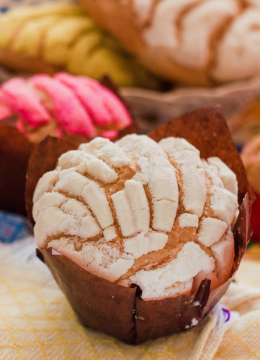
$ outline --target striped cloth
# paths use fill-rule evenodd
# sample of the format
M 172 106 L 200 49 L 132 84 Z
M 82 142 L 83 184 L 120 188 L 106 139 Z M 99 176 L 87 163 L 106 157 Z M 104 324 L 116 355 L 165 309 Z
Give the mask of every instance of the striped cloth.
M 115 339 L 91 329 L 82 327 L 77 320 L 67 301 L 53 279 L 47 267 L 35 257 L 35 242 L 26 219 L 20 216 L 0 212 L 0 219 L 1 236 L 0 241 L 0 360 L 152 360 L 158 359 L 163 360 L 231 360 L 260 359 L 260 275 L 260 262 L 249 259 L 244 259 L 236 276 L 236 282 L 232 284 L 226 295 L 205 320 L 188 332 L 159 339 L 137 346 L 126 345 Z

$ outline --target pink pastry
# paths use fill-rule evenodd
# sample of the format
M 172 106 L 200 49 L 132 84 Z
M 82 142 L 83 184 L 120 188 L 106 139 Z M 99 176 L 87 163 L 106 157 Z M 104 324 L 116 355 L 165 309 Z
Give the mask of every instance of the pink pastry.
M 2 101 L 5 102 L 10 111 L 17 113 L 19 113 L 26 123 L 27 122 L 31 127 L 36 127 L 41 124 L 46 123 L 50 121 L 51 117 L 49 113 L 46 108 L 42 105 L 39 99 L 35 96 L 35 92 L 33 88 L 29 87 L 27 81 L 21 78 L 14 78 L 9 81 L 3 84 L 1 89 L 2 91 Z
M 0 120 L 15 113 L 19 115 L 19 120 L 17 124 L 17 129 L 26 136 L 33 142 L 37 142 L 43 137 L 48 134 L 59 137 L 61 137 L 66 134 L 77 136 L 84 136 L 90 138 L 97 136 L 102 136 L 111 139 L 115 138 L 120 130 L 130 125 L 131 121 L 130 115 L 119 99 L 109 90 L 94 80 L 80 76 L 74 76 L 63 73 L 59 73 L 52 77 L 45 75 L 36 75 L 27 80 L 20 78 L 14 78 L 4 83 L 0 89 Z
M 99 83 L 96 81 L 92 79 L 81 76 L 77 77 L 84 83 L 91 88 L 91 90 L 97 94 L 98 96 L 102 97 L 104 105 L 108 110 L 111 114 L 115 122 L 119 127 L 121 129 L 125 128 L 131 124 L 131 119 L 126 109 L 123 105 L 113 93 L 108 89 L 104 87 L 101 87 Z
M 113 123 L 113 119 L 112 115 L 108 110 L 104 103 L 104 99 L 98 95 L 88 86 L 80 79 L 68 74 L 64 73 L 60 73 L 55 76 L 55 78 L 74 91 L 77 96 L 78 97 L 88 113 L 92 118 L 95 123 L 99 125 L 105 125 Z

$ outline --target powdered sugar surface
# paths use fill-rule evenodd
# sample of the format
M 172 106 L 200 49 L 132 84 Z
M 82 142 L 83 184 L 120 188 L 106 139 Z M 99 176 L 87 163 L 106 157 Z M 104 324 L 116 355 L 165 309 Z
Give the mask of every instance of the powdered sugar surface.
M 39 181 L 35 189 L 33 215 L 36 222 L 35 229 L 36 242 L 40 248 L 52 247 L 69 257 L 87 270 L 110 281 L 115 281 L 124 286 L 128 286 L 132 283 L 139 285 L 144 299 L 152 299 L 191 293 L 195 289 L 202 274 L 216 280 L 216 286 L 225 280 L 232 259 L 226 256 L 220 261 L 223 251 L 234 248 L 234 240 L 228 229 L 236 216 L 237 206 L 237 196 L 234 192 L 234 174 L 226 165 L 214 158 L 208 161 L 200 159 L 199 150 L 184 139 L 174 138 L 167 138 L 158 143 L 143 135 L 129 135 L 114 143 L 102 138 L 97 138 L 86 144 L 80 145 L 79 149 L 65 153 L 59 158 L 56 170 L 45 174 Z M 206 204 L 211 210 L 211 215 L 204 215 Z

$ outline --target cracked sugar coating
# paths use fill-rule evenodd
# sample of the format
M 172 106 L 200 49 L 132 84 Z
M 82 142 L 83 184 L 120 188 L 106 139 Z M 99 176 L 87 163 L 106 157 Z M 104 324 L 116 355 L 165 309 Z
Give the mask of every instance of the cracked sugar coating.
M 178 82 L 193 85 L 207 86 L 248 79 L 258 75 L 260 68 L 260 31 L 259 27 L 260 17 L 260 0 L 113 0 L 81 0 L 81 4 L 90 15 L 106 30 L 113 35 L 152 72 L 169 81 Z
M 204 277 L 212 280 L 211 291 L 229 279 L 234 257 L 234 238 L 231 230 L 236 219 L 238 205 L 236 175 L 218 158 L 200 159 L 200 151 L 184 139 L 169 137 L 157 143 L 145 135 L 126 135 L 115 144 L 104 138 L 96 138 L 89 143 L 80 145 L 79 149 L 67 152 L 59 158 L 56 169 L 43 175 L 36 187 L 33 200 L 33 216 L 36 223 L 34 230 L 38 247 L 42 249 L 51 247 L 69 257 L 83 268 L 96 275 L 124 286 L 135 284 L 140 285 L 143 299 L 155 299 L 195 293 Z
M 120 130 L 124 129 L 132 123 L 129 113 L 125 107 L 114 93 L 94 80 L 83 76 L 74 76 L 61 72 L 56 74 L 52 77 L 45 74 L 38 74 L 33 76 L 27 80 L 17 77 L 5 82 L 0 88 L 0 121 L 6 117 L 14 114 L 18 114 L 17 128 L 31 143 L 38 143 L 47 135 L 54 136 L 60 138 L 68 136 L 78 143 L 82 142 L 82 135 L 86 142 L 86 137 L 91 138 L 98 136 L 111 139 L 115 138 Z

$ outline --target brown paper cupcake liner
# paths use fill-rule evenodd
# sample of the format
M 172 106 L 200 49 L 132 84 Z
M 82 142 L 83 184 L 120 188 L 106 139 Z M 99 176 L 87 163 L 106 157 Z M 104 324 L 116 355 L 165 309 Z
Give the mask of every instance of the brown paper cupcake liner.
M 13 212 L 19 213 L 26 216 L 26 211 L 24 195 L 26 176 L 27 164 L 34 145 L 18 131 L 16 126 L 17 116 L 14 116 L 0 121 L 0 209 Z
M 46 263 L 58 284 L 74 310 L 80 322 L 85 326 L 99 330 L 129 344 L 139 344 L 151 339 L 185 331 L 201 321 L 213 308 L 227 290 L 241 261 L 251 236 L 250 217 L 250 200 L 248 194 L 248 184 L 244 168 L 239 155 L 233 143 L 225 120 L 219 107 L 215 107 L 197 110 L 189 114 L 180 117 L 147 134 L 156 141 L 169 136 L 183 137 L 200 150 L 202 157 L 218 156 L 235 172 L 238 180 L 240 212 L 233 231 L 235 242 L 235 256 L 232 270 L 229 280 L 214 291 L 210 292 L 210 280 L 206 279 L 202 281 L 196 294 L 179 296 L 157 300 L 143 301 L 140 295 L 140 289 L 133 284 L 133 288 L 126 288 L 92 274 L 79 266 L 64 255 L 59 255 L 51 249 L 37 250 L 38 257 Z M 30 160 L 27 174 L 26 197 L 28 213 L 32 214 L 32 196 L 38 180 L 45 172 L 54 169 L 58 158 L 63 152 L 70 149 L 69 143 L 48 137 L 34 149 Z

